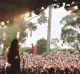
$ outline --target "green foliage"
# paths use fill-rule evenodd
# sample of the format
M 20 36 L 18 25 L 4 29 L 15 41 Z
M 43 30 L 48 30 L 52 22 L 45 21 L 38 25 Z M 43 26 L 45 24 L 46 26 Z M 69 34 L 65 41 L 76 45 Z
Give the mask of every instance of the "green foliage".
M 33 32 L 37 27 L 35 24 L 35 23 L 30 22 L 26 23 L 28 22 L 23 19 L 25 18 L 17 17 L 13 20 L 13 21 L 8 23 L 8 26 L 6 23 L 7 28 L 0 28 L 0 43 L 1 41 L 4 45 L 5 46 L 11 45 L 10 44 L 13 38 L 16 38 L 17 34 L 17 32 L 20 32 L 19 42 L 20 40 L 21 44 L 22 42 L 23 44 L 26 39 L 27 34 L 25 30 L 28 29 L 32 30 Z M 2 34 L 4 32 L 6 32 L 7 37 L 6 35 L 6 40 L 3 40 L 2 38 Z
M 23 52 L 29 52 L 33 49 L 30 47 L 24 47 L 26 48 L 22 48 L 24 49 Z
M 46 23 L 47 22 L 47 18 L 45 14 L 45 12 L 41 12 L 40 15 L 39 20 L 38 18 L 38 22 L 41 26 L 42 23 Z
M 18 18 L 17 19 L 14 19 L 13 23 L 9 23 L 8 26 L 6 28 L 3 27 L 3 28 L 0 28 L 0 42 L 2 42 L 4 44 L 4 46 L 7 46 L 10 45 L 10 44 L 13 38 L 16 38 L 17 35 L 17 32 L 20 32 L 20 38 L 19 38 L 20 42 L 24 42 L 25 41 L 26 33 L 25 31 L 26 30 L 25 23 L 22 23 L 26 21 L 23 21 L 21 22 L 22 19 L 20 18 L 18 19 Z M 3 32 L 6 32 L 6 40 L 3 40 L 2 35 Z M 20 21 L 19 20 L 20 19 Z M 19 22 L 20 22 L 20 23 Z
M 61 38 L 64 42 L 66 42 L 71 43 L 69 42 L 74 42 L 76 38 L 76 31 L 72 29 L 62 29 Z
M 79 28 L 80 27 L 79 23 L 80 25 L 80 12 L 76 13 L 77 14 L 73 13 L 72 13 L 64 17 L 60 22 L 61 23 L 65 24 L 65 26 L 63 27 L 72 26 L 76 28 Z
M 77 39 L 80 43 L 80 34 L 78 32 L 77 37 Z
M 77 13 L 68 15 L 61 20 L 61 24 L 62 23 L 65 25 L 62 27 L 61 38 L 63 41 L 63 43 L 67 43 L 71 46 L 79 50 L 77 51 L 79 51 L 80 37 L 80 32 L 77 30 L 80 30 L 80 12 Z
M 44 53 L 46 50 L 47 40 L 43 38 L 37 41 L 37 53 L 40 54 Z
M 27 28 L 28 28 L 33 31 L 35 31 L 37 29 L 37 25 L 36 27 L 35 23 L 29 22 L 26 27 Z
M 60 48 L 58 44 L 59 43 L 59 39 L 57 38 L 55 38 L 51 40 L 51 44 L 53 47 L 53 49 L 57 49 L 56 50 Z

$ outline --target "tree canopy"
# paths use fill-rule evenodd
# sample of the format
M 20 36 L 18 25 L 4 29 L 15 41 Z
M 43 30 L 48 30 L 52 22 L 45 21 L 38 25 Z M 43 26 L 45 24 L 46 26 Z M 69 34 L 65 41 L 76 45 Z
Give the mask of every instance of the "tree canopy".
M 79 51 L 80 49 L 79 50 L 80 40 L 80 31 L 79 33 L 80 29 L 80 19 L 79 21 L 80 17 L 80 14 L 79 16 L 80 13 L 76 13 L 77 14 L 72 14 L 68 15 L 62 19 L 61 23 L 65 24 L 64 25 L 62 29 L 61 38 L 63 41 L 63 43 L 67 43 L 74 48 L 78 49 Z
M 47 40 L 43 38 L 38 40 L 37 41 L 37 53 L 40 54 L 44 53 L 46 50 Z
M 17 37 L 17 33 L 19 32 L 19 41 L 22 43 L 24 43 L 26 39 L 27 33 L 26 34 L 26 29 L 28 29 L 32 30 L 32 31 L 36 29 L 36 25 L 35 27 L 34 23 L 28 22 L 30 23 L 25 23 L 27 22 L 23 19 L 25 18 L 17 17 L 17 18 L 12 21 L 14 22 L 8 23 L 9 24 L 5 26 L 5 25 L 1 27 L 0 28 L 0 42 L 4 44 L 4 46 L 7 46 L 11 44 L 9 43 L 13 40 L 12 39 Z M 6 37 L 4 41 L 3 36 L 4 31 L 6 33 Z M 0 24 L 1 24 L 1 23 L 0 22 Z

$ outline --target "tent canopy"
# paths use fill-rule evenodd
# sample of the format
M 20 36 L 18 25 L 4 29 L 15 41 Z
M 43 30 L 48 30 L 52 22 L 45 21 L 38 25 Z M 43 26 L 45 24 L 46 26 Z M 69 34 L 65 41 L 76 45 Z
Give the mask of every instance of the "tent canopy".
M 33 11 L 37 14 L 38 14 L 43 10 L 40 8 L 44 7 L 45 10 L 47 7 L 48 6 L 52 4 L 53 4 L 54 9 L 55 8 L 58 8 L 63 6 L 63 2 L 65 4 L 64 8 L 70 7 L 73 6 L 78 6 L 79 9 L 80 7 L 80 0 L 0 0 L 0 21 L 4 21 L 2 20 L 6 21 L 11 19 L 18 15 L 20 15 L 26 13 L 28 10 L 29 12 Z

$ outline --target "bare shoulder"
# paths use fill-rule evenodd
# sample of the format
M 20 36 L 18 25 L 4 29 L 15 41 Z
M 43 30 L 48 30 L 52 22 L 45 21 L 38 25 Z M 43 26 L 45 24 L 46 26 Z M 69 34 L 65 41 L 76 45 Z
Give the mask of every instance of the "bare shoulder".
M 5 54 L 7 54 L 9 50 L 10 46 L 8 46 L 5 50 Z

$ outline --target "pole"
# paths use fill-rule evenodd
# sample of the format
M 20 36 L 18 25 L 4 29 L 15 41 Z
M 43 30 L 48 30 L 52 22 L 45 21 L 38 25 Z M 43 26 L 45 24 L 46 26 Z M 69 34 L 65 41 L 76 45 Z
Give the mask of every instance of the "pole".
M 47 37 L 47 46 L 46 51 L 48 52 L 52 51 L 50 49 L 50 44 L 51 32 L 51 24 L 52 12 L 52 5 L 50 5 L 49 8 L 49 13 L 48 20 L 48 24 Z

